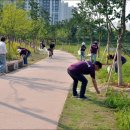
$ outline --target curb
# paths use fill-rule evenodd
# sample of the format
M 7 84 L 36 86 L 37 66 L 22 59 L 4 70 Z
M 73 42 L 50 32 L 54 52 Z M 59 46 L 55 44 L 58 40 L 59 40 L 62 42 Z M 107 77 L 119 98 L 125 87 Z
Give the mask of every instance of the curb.
M 24 66 L 23 61 L 24 60 L 15 60 L 13 61 L 7 62 L 6 69 L 6 73 L 8 73 L 21 68 Z

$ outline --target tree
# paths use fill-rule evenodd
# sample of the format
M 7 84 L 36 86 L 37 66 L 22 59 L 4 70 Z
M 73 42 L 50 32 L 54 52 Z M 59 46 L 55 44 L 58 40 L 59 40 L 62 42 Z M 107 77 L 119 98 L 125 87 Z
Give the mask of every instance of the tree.
M 19 35 L 21 35 L 19 36 L 25 35 L 30 31 L 31 27 L 31 22 L 28 17 L 27 13 L 23 10 L 21 9 L 17 9 L 15 5 L 14 4 L 10 4 L 5 6 L 4 6 L 2 14 L 1 27 L 3 31 L 2 33 L 8 37 L 9 39 L 9 43 Z
M 96 19 L 97 21 L 97 16 L 103 16 L 101 17 L 105 19 L 104 20 L 101 24 L 106 24 L 106 27 L 108 31 L 107 46 L 108 46 L 107 51 L 108 54 L 109 52 L 110 37 L 112 32 L 112 28 L 116 30 L 118 32 L 117 49 L 117 53 L 118 71 L 118 83 L 119 87 L 121 85 L 123 80 L 122 79 L 122 75 L 121 58 L 121 49 L 123 41 L 123 39 L 125 32 L 125 22 L 130 18 L 130 14 L 127 16 L 125 16 L 125 12 L 126 0 L 92 0 L 83 0 L 79 6 L 78 5 L 79 9 L 76 11 L 75 10 L 75 15 L 77 18 L 77 20 L 81 19 L 83 21 L 79 23 L 85 26 L 85 24 L 82 24 L 88 21 L 88 22 L 87 26 L 91 25 L 88 23 L 92 22 L 91 23 L 95 24 L 96 27 L 98 27 L 95 21 Z M 119 19 L 120 23 L 120 27 L 118 29 L 114 27 L 113 23 L 111 22 L 115 19 Z M 93 20 L 93 16 L 95 16 L 94 18 Z M 91 19 L 91 21 L 88 20 Z M 93 26 L 89 26 L 91 27 Z
M 39 16 L 39 4 L 34 0 L 30 0 L 29 3 L 31 8 L 30 13 L 31 19 L 36 20 L 38 20 Z

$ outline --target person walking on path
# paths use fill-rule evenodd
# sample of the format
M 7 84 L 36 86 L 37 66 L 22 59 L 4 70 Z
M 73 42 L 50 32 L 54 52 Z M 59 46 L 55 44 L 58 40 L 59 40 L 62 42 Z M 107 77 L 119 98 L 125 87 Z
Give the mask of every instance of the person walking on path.
M 97 53 L 98 49 L 98 42 L 96 41 L 94 41 L 91 46 L 90 49 L 91 57 L 90 55 L 90 60 L 91 62 L 95 62 L 96 60 Z
M 54 53 L 55 43 L 53 42 L 51 43 L 50 44 L 48 49 L 49 53 L 49 57 L 53 58 L 52 57 L 53 53 L 54 55 L 53 51 Z
M 20 47 L 19 45 L 18 47 L 18 51 L 20 55 L 21 56 L 22 56 L 24 63 L 26 66 L 28 63 L 28 58 L 31 54 L 31 53 L 28 49 Z
M 40 43 L 40 49 L 44 49 L 45 45 L 44 41 L 43 39 Z
M 116 53 L 115 59 L 114 59 L 114 55 L 109 54 L 108 57 L 107 55 L 108 60 L 113 60 L 113 58 L 115 62 L 114 65 L 115 74 L 116 73 L 118 73 L 118 68 L 117 59 L 117 55 Z M 127 61 L 125 57 L 123 56 L 121 56 L 121 59 L 122 65 L 126 63 Z
M 1 37 L 0 46 L 0 75 L 3 75 L 6 71 L 6 55 L 7 51 L 6 46 L 6 42 L 5 44 L 6 38 L 5 37 Z
M 82 42 L 82 45 L 80 49 L 81 53 L 81 58 L 80 56 L 81 60 L 81 61 L 85 61 L 85 51 L 86 49 L 85 42 Z
M 100 93 L 99 89 L 98 89 L 95 77 L 95 71 L 97 71 L 102 68 L 102 64 L 100 62 L 96 61 L 93 63 L 89 61 L 81 61 L 70 65 L 67 70 L 69 75 L 70 75 L 73 80 L 73 95 L 74 97 L 78 97 L 82 99 L 88 98 L 85 95 L 86 88 L 88 81 L 85 77 L 84 74 L 89 75 L 91 76 L 93 84 L 95 89 L 98 94 Z M 82 83 L 80 91 L 80 96 L 77 92 L 77 89 L 78 81 L 81 81 Z

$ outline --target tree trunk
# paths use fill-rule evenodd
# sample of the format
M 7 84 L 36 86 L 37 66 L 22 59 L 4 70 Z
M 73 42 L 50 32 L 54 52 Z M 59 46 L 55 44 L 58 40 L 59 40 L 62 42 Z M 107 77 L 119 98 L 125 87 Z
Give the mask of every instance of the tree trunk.
M 122 76 L 122 68 L 121 55 L 121 46 L 122 42 L 121 44 L 121 38 L 119 38 L 118 41 L 118 46 L 117 53 L 117 57 L 118 71 L 118 86 L 121 86 L 123 81 Z
M 98 48 L 99 46 L 98 51 L 97 55 L 99 59 L 100 56 L 100 47 L 101 43 L 102 33 L 100 29 L 99 37 Z
M 126 0 L 122 0 L 122 9 L 121 24 L 121 28 L 119 28 L 118 37 L 118 47 L 117 56 L 118 70 L 118 86 L 121 86 L 123 81 L 122 76 L 122 66 L 121 57 L 121 53 L 122 43 L 125 31 L 126 28 L 125 23 L 125 12 L 126 4 Z
M 107 55 L 109 55 L 110 51 L 110 32 L 108 28 L 107 42 Z M 108 64 L 108 58 L 106 58 L 106 64 Z

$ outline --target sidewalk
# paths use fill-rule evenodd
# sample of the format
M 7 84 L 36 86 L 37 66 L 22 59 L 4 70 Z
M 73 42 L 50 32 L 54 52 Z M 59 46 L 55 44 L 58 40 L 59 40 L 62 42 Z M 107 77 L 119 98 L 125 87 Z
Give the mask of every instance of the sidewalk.
M 56 130 L 57 128 L 58 121 L 61 113 L 69 90 L 72 83 L 72 79 L 68 76 L 67 71 L 67 67 L 72 63 L 76 62 L 76 61 L 75 57 L 74 57 L 68 53 L 60 51 L 59 52 L 58 50 L 54 52 L 54 56 L 52 59 L 48 58 L 30 66 L 11 73 L 7 74 L 3 76 L 0 76 L 0 129 L 10 129 L 14 130 L 23 129 L 39 130 L 37 129 L 44 130 Z

